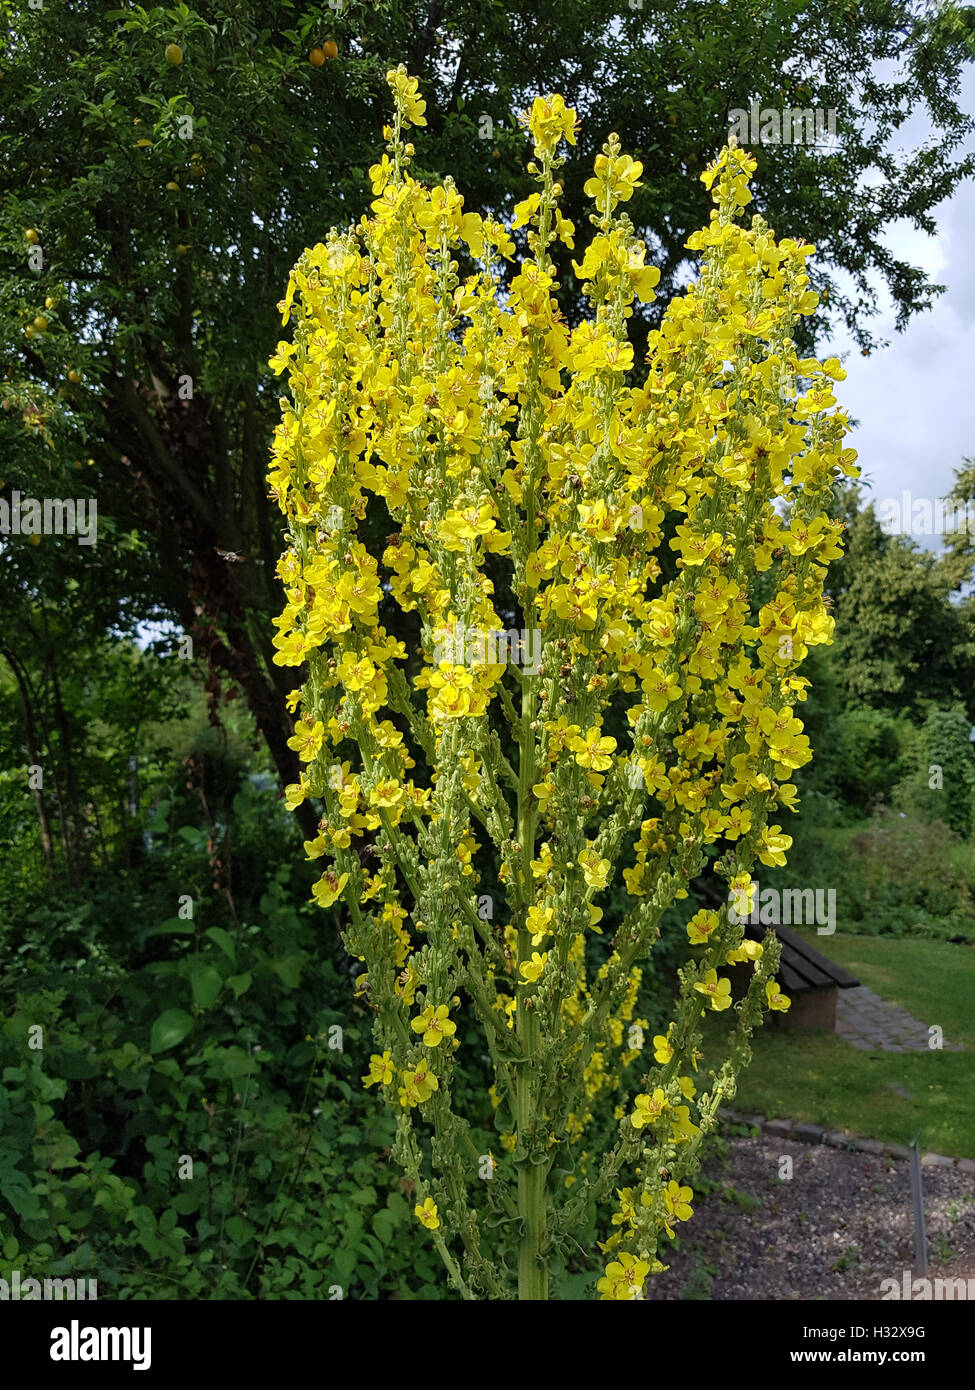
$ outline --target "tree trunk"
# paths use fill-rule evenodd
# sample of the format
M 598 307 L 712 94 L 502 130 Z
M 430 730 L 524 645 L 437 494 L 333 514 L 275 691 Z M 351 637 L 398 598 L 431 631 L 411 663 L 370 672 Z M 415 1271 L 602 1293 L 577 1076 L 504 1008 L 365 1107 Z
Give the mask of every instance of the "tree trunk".
M 0 651 L 13 671 L 20 693 L 24 715 L 25 738 L 30 766 L 40 766 L 32 699 L 28 680 L 19 663 L 8 649 L 3 647 Z M 39 824 L 42 852 L 50 874 L 53 878 L 57 869 L 50 824 L 42 788 L 34 787 L 32 792 Z

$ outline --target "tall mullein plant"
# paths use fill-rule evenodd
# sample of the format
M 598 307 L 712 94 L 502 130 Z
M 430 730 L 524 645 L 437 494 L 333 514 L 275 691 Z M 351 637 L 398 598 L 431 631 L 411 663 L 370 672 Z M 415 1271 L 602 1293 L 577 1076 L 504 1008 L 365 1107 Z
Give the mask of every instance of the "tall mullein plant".
M 574 249 L 574 226 L 560 214 L 560 141 L 575 142 L 576 115 L 559 96 L 536 99 L 527 117 L 538 189 L 514 210 L 530 253 L 505 283 L 501 264 L 514 258 L 511 226 L 467 212 L 451 179 L 430 190 L 409 175 L 408 127 L 426 124 L 416 82 L 402 68 L 387 75 L 396 104 L 386 152 L 372 170 L 372 215 L 302 255 L 281 308 L 296 330 L 271 361 L 291 378 L 268 477 L 291 534 L 278 568 L 288 601 L 278 624 L 276 662 L 307 670 L 289 701 L 304 775 L 285 795 L 292 807 L 312 797 L 323 813 L 306 855 L 327 864 L 313 894 L 325 909 L 343 899 L 347 950 L 364 965 L 356 989 L 374 1012 L 377 1049 L 363 1083 L 379 1087 L 398 1118 L 395 1154 L 416 1188 L 416 1209 L 461 1297 L 509 1298 L 515 1292 L 499 1231 L 516 1232 L 518 1298 L 547 1299 L 550 1265 L 615 1204 L 600 1250 L 609 1258 L 595 1288 L 602 1299 L 636 1299 L 690 1205 L 699 1148 L 749 1058 L 749 1037 L 767 1010 L 789 1006 L 776 984 L 777 942 L 750 942 L 730 908 L 693 913 L 669 1028 L 650 1041 L 636 1012 L 641 970 L 660 933 L 660 920 L 709 860 L 740 907 L 750 900 L 754 864 L 781 865 L 790 842 L 774 815 L 797 804 L 790 774 L 811 757 L 795 708 L 809 683 L 796 673 L 809 647 L 832 638 L 822 590 L 827 563 L 839 554 L 841 524 L 829 518 L 834 480 L 857 473 L 831 386 L 844 375 L 836 360 L 799 359 L 790 332 L 815 306 L 804 264 L 813 247 L 775 238 L 759 216 L 740 226 L 754 160 L 732 145 L 702 175 L 716 206 L 688 247 L 701 255 L 700 277 L 669 306 L 636 386 L 627 326 L 634 301 L 651 302 L 658 277 L 622 211 L 642 172 L 611 135 L 586 186 L 596 232 L 576 267 L 593 312 L 572 330 L 557 306 L 553 243 Z M 502 1149 L 490 1154 L 454 1101 L 461 1000 L 482 1026 Z M 415 615 L 423 657 L 408 681 L 405 646 L 378 621 L 381 603 Z M 514 652 L 487 638 L 509 629 L 494 605 L 494 575 L 506 567 L 522 633 Z M 726 1061 L 699 1074 L 704 1013 L 729 1011 Z M 380 564 L 356 536 L 369 508 L 386 509 L 390 535 Z M 614 1143 L 594 1154 L 585 1148 L 601 1103 L 615 1114 Z M 625 910 L 611 930 L 601 906 L 624 861 Z M 726 967 L 740 961 L 752 970 L 746 995 L 733 1005 Z M 496 881 L 483 883 L 477 854 L 489 838 L 498 854 Z M 454 253 L 463 244 L 477 271 L 460 280 Z

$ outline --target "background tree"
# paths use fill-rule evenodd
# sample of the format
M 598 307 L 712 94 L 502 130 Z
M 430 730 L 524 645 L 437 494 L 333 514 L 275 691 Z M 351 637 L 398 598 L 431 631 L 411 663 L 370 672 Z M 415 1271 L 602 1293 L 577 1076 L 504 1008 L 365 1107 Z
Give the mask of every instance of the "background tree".
M 971 49 L 971 11 L 909 3 L 775 0 L 743 6 L 670 2 L 482 6 L 465 1 L 350 3 L 340 13 L 290 2 L 272 8 L 242 0 L 108 11 L 93 1 L 36 10 L 5 0 L 0 9 L 9 33 L 1 71 L 5 102 L 21 116 L 0 142 L 0 303 L 9 423 L 30 428 L 33 476 L 63 482 L 79 450 L 95 459 L 92 480 L 103 512 L 144 539 L 152 602 L 190 633 L 210 669 L 209 690 L 215 707 L 228 680 L 243 690 L 282 777 L 296 776 L 282 694 L 288 683 L 270 657 L 278 518 L 264 498 L 264 452 L 278 405 L 265 362 L 278 332 L 273 305 L 297 255 L 331 223 L 358 218 L 365 206 L 364 166 L 382 123 L 383 73 L 404 58 L 430 98 L 430 124 L 417 143 L 420 171 L 454 170 L 471 206 L 505 212 L 529 187 L 515 114 L 532 92 L 559 88 L 582 113 L 585 134 L 566 172 L 566 188 L 580 188 L 595 149 L 614 128 L 646 166 L 631 212 L 663 270 L 662 300 L 683 273 L 685 236 L 706 214 L 706 192 L 687 172 L 704 166 L 727 132 L 729 109 L 750 105 L 836 108 L 840 145 L 835 155 L 791 145 L 761 152 L 760 210 L 782 236 L 799 227 L 818 242 L 823 315 L 835 311 L 869 349 L 874 271 L 888 284 L 902 322 L 929 302 L 937 287 L 884 248 L 882 230 L 895 217 L 932 231 L 931 211 L 973 167 L 957 150 L 970 124 L 955 103 L 959 72 Z M 889 153 L 890 135 L 918 106 L 927 109 L 938 138 L 907 157 Z M 559 266 L 571 306 L 577 290 L 567 252 Z
M 908 536 L 886 534 L 877 518 L 872 503 L 849 520 L 845 555 L 830 578 L 837 626 L 837 648 L 847 700 L 879 710 L 924 712 L 928 705 L 946 706 L 959 699 L 966 704 L 970 715 L 975 715 L 972 691 L 975 672 L 975 635 L 967 610 L 951 600 L 957 578 L 957 567 L 945 556 L 919 548 Z

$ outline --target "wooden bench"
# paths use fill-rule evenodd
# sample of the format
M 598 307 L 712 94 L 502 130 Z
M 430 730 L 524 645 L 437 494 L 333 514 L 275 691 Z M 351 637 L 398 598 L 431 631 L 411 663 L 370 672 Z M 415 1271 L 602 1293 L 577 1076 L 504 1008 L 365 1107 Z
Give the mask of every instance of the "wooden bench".
M 764 926 L 745 924 L 745 936 L 761 941 L 769 930 L 774 930 L 782 946 L 781 958 L 776 977 L 782 990 L 792 1001 L 790 1009 L 784 1014 L 773 1011 L 771 1015 L 777 1025 L 802 1031 L 816 1029 L 835 1032 L 837 989 L 857 987 L 860 982 L 850 973 L 825 956 L 789 927 L 781 925 Z

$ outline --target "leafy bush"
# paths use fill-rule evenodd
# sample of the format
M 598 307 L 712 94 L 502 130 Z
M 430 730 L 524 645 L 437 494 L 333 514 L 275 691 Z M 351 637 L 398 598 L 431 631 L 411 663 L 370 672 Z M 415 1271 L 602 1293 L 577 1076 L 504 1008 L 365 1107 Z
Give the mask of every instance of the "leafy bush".
M 895 786 L 908 770 L 904 759 L 909 755 L 912 731 L 907 721 L 886 711 L 865 708 L 847 710 L 839 716 L 831 733 L 837 744 L 839 759 L 835 774 L 837 791 L 844 802 L 864 813 L 869 813 L 878 802 L 889 800 Z
M 975 807 L 975 766 L 970 739 L 970 722 L 963 706 L 957 704 L 945 710 L 933 710 L 928 714 L 918 736 L 914 753 L 914 767 L 898 786 L 895 801 L 901 809 L 932 822 L 941 821 L 962 837 L 970 835 Z
M 348 959 L 327 927 L 293 904 L 308 897 L 307 875 L 281 868 L 239 903 L 241 921 L 234 925 L 225 895 L 205 892 L 193 903 L 193 917 L 140 915 L 155 895 L 149 872 L 142 902 L 125 901 L 116 879 L 102 883 L 89 902 L 36 907 L 5 973 L 0 1055 L 0 1277 L 97 1277 L 100 1295 L 121 1298 L 337 1298 L 438 1298 L 439 1282 L 411 1211 L 410 1186 L 386 1161 L 396 1129 L 379 1102 L 360 1087 L 368 1062 L 368 1012 L 348 988 Z M 186 826 L 169 836 L 157 807 L 155 847 L 148 857 L 163 884 L 209 882 L 208 831 Z M 249 786 L 234 799 L 234 829 L 243 848 L 262 834 L 266 845 L 295 839 L 292 827 L 268 794 Z

